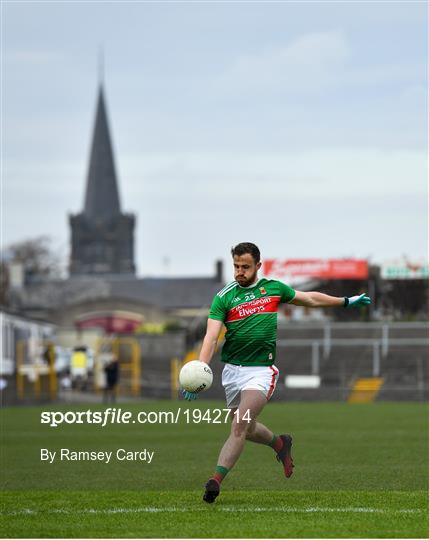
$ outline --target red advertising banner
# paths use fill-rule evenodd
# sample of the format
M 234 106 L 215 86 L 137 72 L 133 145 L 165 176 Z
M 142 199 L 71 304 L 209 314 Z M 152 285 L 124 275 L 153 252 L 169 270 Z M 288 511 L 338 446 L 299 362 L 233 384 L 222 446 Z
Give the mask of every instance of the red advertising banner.
M 264 276 L 268 278 L 281 279 L 297 277 L 304 278 L 333 279 L 350 279 L 363 280 L 368 279 L 368 264 L 366 260 L 360 259 L 290 259 L 286 260 L 278 259 L 267 259 L 263 261 L 262 271 Z
M 85 314 L 77 318 L 75 322 L 76 327 L 80 330 L 91 328 L 100 328 L 109 333 L 133 333 L 137 327 L 141 324 L 143 317 L 137 314 L 117 313 L 114 312 L 110 313 L 95 312 L 97 313 L 91 313 Z

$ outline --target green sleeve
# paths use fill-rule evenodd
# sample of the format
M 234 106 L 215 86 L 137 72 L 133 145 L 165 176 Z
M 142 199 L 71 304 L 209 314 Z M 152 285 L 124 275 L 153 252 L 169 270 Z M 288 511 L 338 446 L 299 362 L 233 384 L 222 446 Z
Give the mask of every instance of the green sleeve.
M 287 303 L 291 302 L 294 298 L 296 293 L 294 289 L 287 285 L 281 282 L 279 282 L 281 301 L 283 303 Z
M 219 296 L 216 295 L 213 300 L 208 317 L 211 319 L 219 320 L 220 321 L 224 321 L 226 317 L 226 310 L 224 304 L 222 300 Z

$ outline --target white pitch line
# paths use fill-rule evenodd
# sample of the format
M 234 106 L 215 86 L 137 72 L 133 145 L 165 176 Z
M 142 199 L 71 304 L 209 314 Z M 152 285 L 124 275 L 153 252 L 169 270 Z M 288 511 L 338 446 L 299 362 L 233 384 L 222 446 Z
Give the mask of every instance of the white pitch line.
M 345 513 L 408 514 L 422 513 L 423 509 L 385 509 L 365 507 L 341 507 L 337 508 L 323 507 L 309 507 L 305 508 L 283 507 L 247 507 L 225 506 L 214 506 L 213 509 L 217 512 L 246 513 L 244 512 L 255 513 L 273 512 L 278 513 Z M 79 510 L 59 509 L 42 510 L 40 509 L 25 509 L 8 512 L 0 512 L 0 515 L 7 516 L 17 515 L 58 514 L 64 514 L 68 515 L 83 514 L 98 515 L 144 513 L 183 513 L 197 511 L 201 511 L 201 508 L 192 507 L 186 508 L 180 507 L 136 507 L 138 508 L 83 509 Z

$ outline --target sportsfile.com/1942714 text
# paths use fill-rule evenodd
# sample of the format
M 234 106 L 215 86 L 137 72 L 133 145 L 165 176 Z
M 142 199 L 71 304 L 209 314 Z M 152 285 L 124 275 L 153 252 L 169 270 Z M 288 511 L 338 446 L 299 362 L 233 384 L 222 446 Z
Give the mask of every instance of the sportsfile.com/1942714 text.
M 188 424 L 197 424 L 201 423 L 214 424 L 223 424 L 232 420 L 234 415 L 237 422 L 251 422 L 250 411 L 233 411 L 229 408 L 199 409 L 179 408 L 173 411 L 140 411 L 136 413 L 118 408 L 109 408 L 99 411 L 94 411 L 90 409 L 83 411 L 42 411 L 40 419 L 41 424 L 46 424 L 50 427 L 57 427 L 64 424 L 91 424 L 102 427 L 114 424 L 177 424 L 182 422 Z

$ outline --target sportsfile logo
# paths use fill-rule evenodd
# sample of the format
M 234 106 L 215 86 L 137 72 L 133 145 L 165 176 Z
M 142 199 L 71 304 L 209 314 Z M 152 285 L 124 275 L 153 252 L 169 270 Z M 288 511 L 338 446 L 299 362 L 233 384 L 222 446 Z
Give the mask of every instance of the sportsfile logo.
M 65 427 L 70 424 L 90 424 L 102 428 L 108 425 L 159 424 L 199 423 L 204 422 L 217 424 L 218 423 L 227 423 L 230 416 L 238 412 L 238 410 L 233 413 L 231 409 L 209 409 L 203 410 L 178 407 L 176 410 L 164 411 L 144 410 L 136 412 L 128 411 L 121 408 L 108 408 L 103 411 L 95 411 L 88 409 L 85 411 L 42 411 L 40 417 L 40 423 L 56 429 L 60 426 Z M 250 411 L 246 410 L 245 415 L 250 415 Z M 246 419 L 244 416 L 242 420 L 251 421 Z

